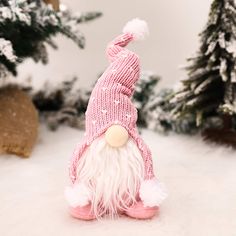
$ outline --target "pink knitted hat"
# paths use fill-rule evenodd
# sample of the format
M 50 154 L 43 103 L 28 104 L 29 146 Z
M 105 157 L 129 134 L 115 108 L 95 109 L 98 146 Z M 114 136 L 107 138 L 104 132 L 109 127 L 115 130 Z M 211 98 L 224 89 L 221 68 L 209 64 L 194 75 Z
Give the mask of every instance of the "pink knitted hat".
M 73 183 L 74 183 L 77 177 L 76 174 L 76 169 L 80 158 L 86 149 L 95 139 L 104 134 L 111 125 L 118 124 L 122 126 L 127 130 L 130 137 L 134 140 L 142 155 L 145 167 L 145 181 L 154 178 L 151 154 L 149 149 L 141 138 L 136 127 L 137 117 L 137 110 L 131 102 L 131 96 L 133 95 L 135 84 L 139 78 L 140 72 L 140 64 L 139 57 L 134 53 L 124 47 L 133 40 L 138 40 L 143 39 L 145 34 L 148 33 L 146 22 L 138 19 L 134 19 L 125 26 L 122 34 L 109 43 L 106 51 L 110 64 L 103 74 L 98 80 L 92 92 L 88 105 L 86 113 L 86 132 L 84 138 L 74 151 L 70 165 L 70 177 Z

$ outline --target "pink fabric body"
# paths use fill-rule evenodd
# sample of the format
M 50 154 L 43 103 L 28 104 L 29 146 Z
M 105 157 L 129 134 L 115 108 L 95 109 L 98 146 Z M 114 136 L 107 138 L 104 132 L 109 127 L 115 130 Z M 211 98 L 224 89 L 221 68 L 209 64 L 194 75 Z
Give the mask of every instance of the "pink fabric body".
M 98 80 L 92 92 L 86 112 L 86 132 L 84 138 L 75 149 L 69 166 L 70 172 L 70 177 L 73 183 L 77 180 L 76 169 L 80 158 L 88 146 L 97 138 L 105 133 L 105 132 L 111 125 L 116 124 L 122 125 L 128 132 L 130 136 L 136 143 L 142 155 L 145 167 L 145 180 L 150 179 L 154 177 L 151 153 L 146 144 L 144 143 L 139 134 L 136 126 L 137 118 L 137 110 L 131 102 L 131 97 L 133 94 L 135 84 L 139 78 L 140 74 L 140 63 L 137 55 L 124 47 L 131 41 L 133 40 L 133 36 L 127 33 L 121 35 L 109 44 L 106 51 L 110 64 L 109 66 L 103 74 Z

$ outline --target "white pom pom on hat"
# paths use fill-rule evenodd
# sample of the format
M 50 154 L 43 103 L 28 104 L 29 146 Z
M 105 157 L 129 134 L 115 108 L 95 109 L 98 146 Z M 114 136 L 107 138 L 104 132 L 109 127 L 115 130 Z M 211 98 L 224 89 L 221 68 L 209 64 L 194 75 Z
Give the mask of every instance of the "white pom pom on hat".
M 123 33 L 131 33 L 133 36 L 135 41 L 136 40 L 144 40 L 146 36 L 150 35 L 149 34 L 149 31 L 148 26 L 146 22 L 147 21 L 142 20 L 138 18 L 134 18 L 125 25 L 123 29 Z

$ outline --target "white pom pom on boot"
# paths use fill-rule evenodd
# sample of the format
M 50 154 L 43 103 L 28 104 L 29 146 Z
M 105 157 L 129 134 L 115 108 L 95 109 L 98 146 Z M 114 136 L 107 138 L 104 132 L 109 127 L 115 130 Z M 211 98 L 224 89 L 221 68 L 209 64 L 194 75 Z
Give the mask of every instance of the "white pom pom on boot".
M 165 187 L 163 183 L 161 183 L 155 178 L 154 178 L 150 180 L 146 180 L 141 184 L 140 189 L 140 193 L 139 191 L 140 198 L 145 206 L 149 207 L 160 206 L 161 203 L 166 199 L 167 195 L 168 195 Z

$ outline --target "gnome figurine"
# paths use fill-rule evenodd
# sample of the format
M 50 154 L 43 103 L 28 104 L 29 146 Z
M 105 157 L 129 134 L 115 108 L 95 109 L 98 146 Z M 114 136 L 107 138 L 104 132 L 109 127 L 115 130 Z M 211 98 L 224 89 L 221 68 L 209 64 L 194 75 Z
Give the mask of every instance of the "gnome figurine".
M 133 218 L 142 219 L 150 219 L 158 213 L 159 206 L 166 196 L 163 185 L 154 177 L 151 153 L 149 149 L 143 141 L 139 134 L 136 126 L 137 118 L 137 111 L 131 101 L 134 90 L 135 84 L 139 78 L 140 72 L 140 63 L 139 58 L 136 54 L 125 48 L 132 41 L 143 39 L 148 32 L 147 24 L 144 20 L 134 19 L 127 23 L 123 30 L 123 34 L 114 39 L 108 46 L 106 52 L 110 64 L 106 70 L 98 80 L 92 92 L 86 112 L 86 130 L 83 141 L 76 148 L 74 152 L 69 166 L 70 170 L 71 186 L 66 188 L 65 194 L 70 207 L 70 214 L 76 218 L 86 220 L 98 219 L 107 216 L 114 217 L 123 214 Z

